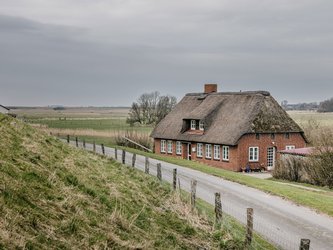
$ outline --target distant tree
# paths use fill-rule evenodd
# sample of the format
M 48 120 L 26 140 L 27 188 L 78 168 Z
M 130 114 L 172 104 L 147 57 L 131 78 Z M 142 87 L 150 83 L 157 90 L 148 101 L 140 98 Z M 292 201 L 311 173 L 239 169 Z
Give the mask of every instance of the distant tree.
M 176 97 L 167 95 L 168 96 L 160 96 L 160 92 L 154 91 L 156 92 L 142 94 L 138 99 L 137 102 L 133 102 L 130 110 L 129 117 L 126 122 L 132 125 L 137 123 L 141 125 L 149 125 L 158 123 L 160 121 L 173 109 L 177 102 Z
M 328 100 L 326 100 L 320 103 L 318 110 L 318 112 L 333 112 L 333 98 L 332 98 Z

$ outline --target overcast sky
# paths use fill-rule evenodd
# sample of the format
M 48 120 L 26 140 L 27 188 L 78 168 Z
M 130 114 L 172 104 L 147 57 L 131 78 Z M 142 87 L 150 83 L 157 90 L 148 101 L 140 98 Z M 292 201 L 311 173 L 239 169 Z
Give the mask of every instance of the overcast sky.
M 74 106 L 128 106 L 142 93 L 156 90 L 163 94 L 175 95 L 179 100 L 186 92 L 202 92 L 204 83 L 217 83 L 220 91 L 268 90 L 278 101 L 287 100 L 291 103 L 317 101 L 333 97 L 333 0 L 149 0 L 0 0 L 0 105 L 49 105 L 60 104 Z

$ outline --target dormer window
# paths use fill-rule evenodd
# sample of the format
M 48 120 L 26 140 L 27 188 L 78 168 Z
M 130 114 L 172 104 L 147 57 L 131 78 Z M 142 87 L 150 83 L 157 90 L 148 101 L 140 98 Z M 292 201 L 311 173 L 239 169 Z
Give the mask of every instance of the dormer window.
M 191 130 L 196 130 L 196 120 L 191 120 L 190 124 L 191 126 L 190 125 Z
M 203 121 L 199 121 L 199 130 L 204 131 L 204 122 Z

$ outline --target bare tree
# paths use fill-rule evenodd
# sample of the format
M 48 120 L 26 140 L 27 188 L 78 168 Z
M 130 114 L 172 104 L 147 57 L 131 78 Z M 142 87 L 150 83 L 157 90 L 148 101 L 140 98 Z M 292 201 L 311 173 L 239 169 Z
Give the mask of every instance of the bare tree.
M 141 125 L 148 125 L 155 124 L 162 120 L 173 108 L 176 104 L 176 97 L 167 95 L 168 96 L 160 96 L 159 92 L 155 91 L 156 92 L 142 94 L 138 99 L 137 102 L 133 102 L 131 108 L 128 120 L 127 118 L 127 123 L 133 125 L 137 123 Z
M 319 107 L 318 112 L 333 112 L 333 98 L 332 98 L 328 100 L 326 100 L 320 103 Z

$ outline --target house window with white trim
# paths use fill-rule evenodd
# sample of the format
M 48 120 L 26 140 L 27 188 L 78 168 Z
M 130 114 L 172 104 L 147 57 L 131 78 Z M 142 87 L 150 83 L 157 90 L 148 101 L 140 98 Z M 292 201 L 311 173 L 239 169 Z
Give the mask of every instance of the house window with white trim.
M 293 145 L 288 145 L 287 147 L 286 145 L 286 150 L 290 150 L 295 149 L 295 146 Z
M 259 147 L 249 147 L 249 161 L 252 162 L 257 162 L 259 159 Z
M 220 158 L 220 145 L 214 145 L 214 158 L 215 160 L 219 160 Z
M 167 151 L 168 153 L 172 153 L 172 144 L 173 144 L 171 140 L 168 140 L 167 147 Z
M 191 122 L 190 126 L 191 124 L 191 130 L 196 130 L 196 120 L 191 120 L 190 124 Z
M 210 144 L 206 144 L 205 153 L 207 159 L 211 159 L 212 153 L 212 145 Z
M 222 149 L 223 154 L 223 158 L 221 158 L 225 161 L 229 161 L 229 146 L 223 146 Z
M 199 130 L 204 131 L 204 122 L 203 121 L 199 121 Z
M 177 141 L 176 144 L 176 153 L 177 155 L 181 155 L 182 153 L 182 143 L 179 141 Z
M 203 155 L 203 144 L 201 143 L 197 143 L 197 157 L 202 157 Z
M 161 140 L 160 148 L 160 152 L 165 153 L 166 151 L 166 141 L 165 140 Z

